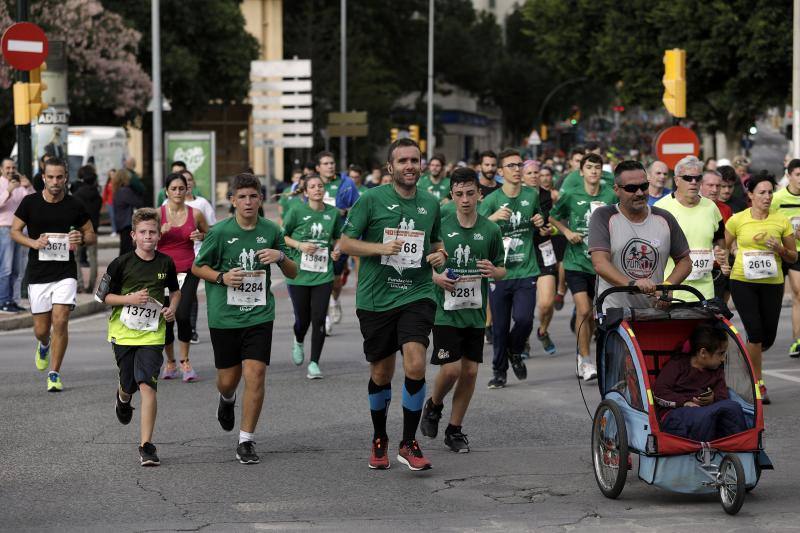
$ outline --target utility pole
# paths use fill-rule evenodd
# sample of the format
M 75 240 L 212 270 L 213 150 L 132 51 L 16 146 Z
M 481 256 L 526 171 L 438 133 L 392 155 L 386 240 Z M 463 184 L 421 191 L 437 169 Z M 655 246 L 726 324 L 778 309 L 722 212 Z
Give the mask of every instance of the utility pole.
M 340 113 L 347 113 L 347 35 L 346 31 L 347 25 L 347 0 L 341 0 L 341 26 L 340 31 L 341 45 L 340 68 Z M 340 167 L 346 171 L 347 167 L 347 136 L 340 136 Z
M 792 85 L 792 135 L 793 157 L 800 158 L 800 0 L 794 0 L 793 5 L 793 62 Z
M 153 103 L 152 148 L 153 165 L 152 169 L 153 181 L 153 201 L 156 206 L 158 194 L 163 187 L 163 171 L 164 163 L 163 159 L 162 102 L 160 60 L 160 0 L 151 0 L 152 72 Z
M 429 28 L 428 43 L 428 84 L 427 89 L 428 93 L 427 100 L 427 156 L 426 158 L 429 162 L 434 152 L 435 141 L 433 115 L 434 85 L 434 0 L 429 0 L 429 7 L 428 24 Z
M 32 167 L 31 124 L 26 124 L 17 126 L 17 164 L 19 172 L 33 182 Z M 24 22 L 28 20 L 28 0 L 17 0 L 17 22 Z M 16 70 L 16 80 L 19 82 L 28 83 L 30 79 L 28 71 Z

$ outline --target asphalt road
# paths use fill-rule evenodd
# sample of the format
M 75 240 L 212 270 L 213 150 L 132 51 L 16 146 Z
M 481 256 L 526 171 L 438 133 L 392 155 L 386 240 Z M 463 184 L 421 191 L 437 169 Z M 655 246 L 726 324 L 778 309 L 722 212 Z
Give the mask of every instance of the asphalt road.
M 320 531 L 568 531 L 575 530 L 612 531 L 642 529 L 666 531 L 797 530 L 800 467 L 795 454 L 800 361 L 787 358 L 789 309 L 784 308 L 778 345 L 767 354 L 768 383 L 773 405 L 766 407 L 767 448 L 777 470 L 766 472 L 737 517 L 726 516 L 715 497 L 679 496 L 645 485 L 632 474 L 619 500 L 604 499 L 595 484 L 590 459 L 590 422 L 573 372 L 574 342 L 568 327 L 570 304 L 557 314 L 551 331 L 560 350 L 556 357 L 544 357 L 536 342 L 528 380 L 497 391 L 485 388 L 491 372 L 485 364 L 464 428 L 473 447 L 470 454 L 452 454 L 440 442 L 419 437 L 434 469 L 413 474 L 394 460 L 390 471 L 373 471 L 366 468 L 371 434 L 366 394 L 368 374 L 353 308 L 352 284 L 344 295 L 345 318 L 327 343 L 321 364 L 325 379 L 312 382 L 290 361 L 291 311 L 284 285 L 276 287 L 278 313 L 265 407 L 256 437 L 262 464 L 244 467 L 235 460 L 236 434 L 222 432 L 215 418 L 216 398 L 212 357 L 204 315 L 201 319 L 201 344 L 192 347 L 192 360 L 202 379 L 199 383 L 161 382 L 159 390 L 159 413 L 155 438 L 163 466 L 145 469 L 138 465 L 138 411 L 131 426 L 120 426 L 114 414 L 115 365 L 106 339 L 103 315 L 75 320 L 70 329 L 72 338 L 62 374 L 66 389 L 62 394 L 45 393 L 45 376 L 33 369 L 34 340 L 29 332 L 0 333 L 0 466 L 0 529 L 11 531 L 197 531 L 315 530 Z M 393 450 L 400 436 L 402 377 L 398 372 L 388 424 Z M 599 400 L 595 384 L 583 388 L 591 409 Z M 437 372 L 429 366 L 429 382 Z

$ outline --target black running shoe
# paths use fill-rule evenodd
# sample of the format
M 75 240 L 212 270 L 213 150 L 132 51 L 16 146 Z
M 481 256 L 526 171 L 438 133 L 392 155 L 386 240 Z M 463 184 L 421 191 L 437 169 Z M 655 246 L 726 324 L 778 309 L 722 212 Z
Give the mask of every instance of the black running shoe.
M 506 376 L 503 374 L 495 374 L 493 378 L 488 382 L 488 389 L 500 389 L 505 387 L 506 383 Z
M 116 415 L 118 419 L 121 424 L 125 425 L 129 424 L 132 418 L 134 408 L 131 406 L 130 401 L 127 403 L 122 402 L 119 396 L 119 391 L 115 392 L 116 401 L 116 405 L 115 409 Z
M 493 342 L 493 335 L 492 328 L 493 327 L 489 326 L 485 328 L 485 339 L 486 343 L 491 345 Z
M 160 461 L 156 453 L 156 448 L 151 442 L 147 442 L 143 445 L 138 448 L 140 456 L 141 466 L 160 466 Z
M 250 441 L 246 441 L 238 444 L 236 451 L 236 457 L 241 464 L 258 464 L 260 460 L 259 456 L 256 454 L 255 449 L 254 442 Z
M 423 408 L 420 423 L 420 431 L 425 437 L 436 438 L 438 431 L 438 425 L 442 415 L 443 404 L 439 406 L 435 406 L 429 397 Z
M 525 363 L 522 358 L 521 354 L 514 354 L 509 352 L 508 357 L 510 363 L 513 371 L 515 375 L 518 380 L 525 380 L 527 377 L 527 369 Z
M 467 436 L 460 431 L 445 434 L 444 443 L 452 451 L 458 453 L 468 453 L 470 450 Z
M 235 397 L 233 402 L 227 402 L 223 400 L 222 395 L 220 395 L 217 414 L 217 418 L 221 427 L 225 431 L 231 431 L 235 424 Z

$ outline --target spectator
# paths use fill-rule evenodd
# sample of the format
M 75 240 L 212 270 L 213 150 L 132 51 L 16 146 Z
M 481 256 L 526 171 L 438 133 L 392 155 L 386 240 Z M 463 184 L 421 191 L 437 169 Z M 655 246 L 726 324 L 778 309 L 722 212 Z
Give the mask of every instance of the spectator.
M 93 166 L 87 165 L 78 169 L 78 180 L 73 184 L 72 195 L 83 204 L 88 213 L 95 233 L 97 233 L 103 201 L 97 185 L 97 175 Z M 89 274 L 88 283 L 84 286 L 80 262 L 78 264 L 78 292 L 93 293 L 97 276 L 97 243 L 84 246 L 89 265 Z M 75 250 L 76 259 L 80 257 L 79 250 Z
M 113 194 L 112 185 L 116 171 L 115 169 L 110 169 L 108 173 L 106 182 L 102 194 L 103 205 L 105 205 L 109 217 L 112 230 L 111 237 L 117 237 L 117 228 L 114 216 L 113 203 Z
M 119 256 L 134 250 L 131 233 L 132 221 L 132 216 L 134 211 L 143 206 L 143 200 L 130 186 L 130 174 L 124 169 L 117 171 L 112 182 L 112 187 L 114 216 L 120 240 Z
M 28 180 L 17 173 L 16 163 L 11 158 L 5 158 L 0 165 L 1 172 L 0 177 L 0 313 L 17 313 L 25 310 L 16 302 L 19 295 L 15 295 L 15 287 L 21 279 L 21 271 L 15 269 L 16 244 L 11 237 L 11 226 L 15 212 L 23 198 L 34 191 Z M 26 249 L 21 256 L 27 257 Z
M 145 197 L 145 186 L 141 178 L 135 170 L 136 164 L 136 160 L 132 157 L 128 157 L 125 161 L 125 168 L 131 176 L 130 186 L 143 200 Z

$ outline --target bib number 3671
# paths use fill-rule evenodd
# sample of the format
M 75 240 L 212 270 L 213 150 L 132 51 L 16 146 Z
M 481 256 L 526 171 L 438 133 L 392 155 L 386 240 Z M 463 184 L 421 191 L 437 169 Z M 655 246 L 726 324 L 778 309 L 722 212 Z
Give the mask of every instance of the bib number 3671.
M 244 276 L 242 283 L 239 287 L 234 287 L 228 286 L 227 291 L 227 305 L 252 307 L 255 306 L 265 306 L 267 302 L 266 291 L 266 271 L 262 270 L 256 271 L 247 271 L 243 272 Z
M 38 254 L 38 261 L 69 261 L 69 238 L 67 234 L 55 233 L 47 233 L 48 243 L 45 248 L 39 249 Z

